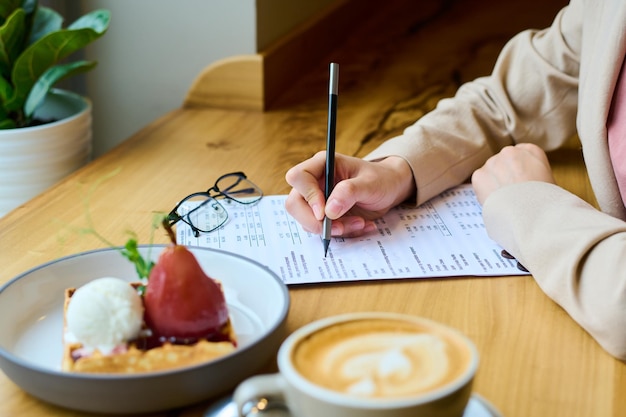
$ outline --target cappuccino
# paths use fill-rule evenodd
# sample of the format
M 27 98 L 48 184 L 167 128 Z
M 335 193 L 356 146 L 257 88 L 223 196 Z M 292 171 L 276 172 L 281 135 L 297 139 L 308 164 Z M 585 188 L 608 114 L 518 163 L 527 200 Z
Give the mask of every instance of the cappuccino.
M 305 378 L 319 386 L 352 396 L 375 398 L 398 398 L 419 396 L 441 388 L 459 379 L 468 371 L 473 359 L 472 349 L 461 335 L 452 330 L 428 321 L 396 318 L 357 318 L 348 321 L 333 323 L 301 338 L 294 346 L 291 353 L 291 360 L 295 369 Z

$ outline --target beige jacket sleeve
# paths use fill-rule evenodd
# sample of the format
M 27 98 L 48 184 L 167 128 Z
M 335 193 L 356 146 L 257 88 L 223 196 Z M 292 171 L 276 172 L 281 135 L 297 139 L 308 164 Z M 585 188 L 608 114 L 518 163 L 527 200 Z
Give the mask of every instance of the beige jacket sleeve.
M 577 80 L 579 64 L 576 52 L 569 44 L 578 42 L 579 27 L 576 16 L 571 17 L 567 7 L 556 18 L 552 26 L 542 31 L 525 31 L 513 38 L 504 48 L 491 75 L 463 85 L 452 99 L 443 99 L 434 110 L 406 129 L 402 135 L 389 140 L 364 158 L 371 161 L 393 155 L 401 156 L 408 161 L 413 171 L 417 188 L 417 202 L 422 203 L 448 188 L 464 181 L 492 155 L 505 146 L 521 142 L 534 142 L 546 149 L 557 148 L 574 134 L 577 102 Z
M 560 305 L 610 353 L 616 357 L 626 361 L 626 252 L 626 223 L 601 212 L 577 197 L 555 185 L 537 182 L 513 185 L 503 188 L 490 195 L 483 208 L 483 216 L 490 236 L 517 257 L 519 261 L 531 271 L 537 283 L 547 295 Z

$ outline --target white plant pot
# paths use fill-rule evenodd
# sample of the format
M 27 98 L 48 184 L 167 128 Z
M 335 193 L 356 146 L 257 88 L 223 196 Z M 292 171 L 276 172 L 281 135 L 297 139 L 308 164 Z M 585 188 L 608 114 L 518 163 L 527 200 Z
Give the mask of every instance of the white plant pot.
M 76 94 L 64 90 L 54 89 L 49 93 L 41 107 L 34 114 L 41 119 L 53 119 L 58 121 L 38 126 L 23 128 L 0 130 L 0 217 L 39 194 L 66 176 L 87 163 L 91 159 L 92 149 L 92 122 L 90 101 Z

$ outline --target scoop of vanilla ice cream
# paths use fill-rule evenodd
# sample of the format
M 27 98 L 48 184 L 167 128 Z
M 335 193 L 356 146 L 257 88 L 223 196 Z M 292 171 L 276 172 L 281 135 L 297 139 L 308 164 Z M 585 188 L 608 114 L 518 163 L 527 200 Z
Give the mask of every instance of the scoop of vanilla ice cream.
M 73 339 L 81 343 L 88 349 L 97 349 L 105 355 L 119 345 L 139 336 L 143 321 L 143 305 L 140 295 L 129 283 L 118 278 L 106 277 L 94 280 L 76 289 L 70 300 L 67 310 L 66 317 L 67 329 Z

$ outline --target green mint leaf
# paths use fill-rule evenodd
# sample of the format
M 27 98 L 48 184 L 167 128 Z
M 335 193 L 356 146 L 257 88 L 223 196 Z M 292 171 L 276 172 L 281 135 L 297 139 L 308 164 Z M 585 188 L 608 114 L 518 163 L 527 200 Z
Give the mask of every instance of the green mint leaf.
M 153 261 L 148 261 L 142 257 L 140 253 L 139 253 L 137 240 L 131 237 L 126 243 L 124 248 L 121 252 L 123 256 L 133 263 L 138 274 L 141 279 L 147 279 L 151 271 L 155 264 Z

